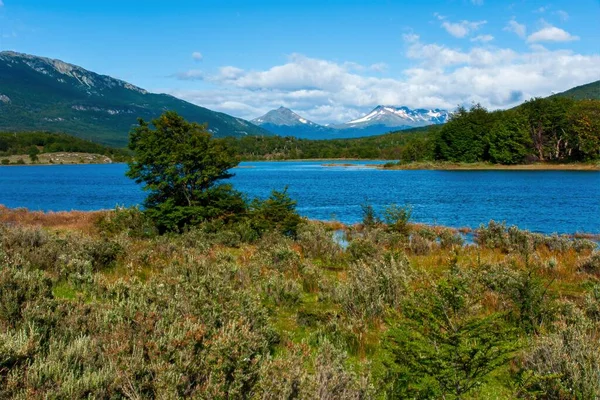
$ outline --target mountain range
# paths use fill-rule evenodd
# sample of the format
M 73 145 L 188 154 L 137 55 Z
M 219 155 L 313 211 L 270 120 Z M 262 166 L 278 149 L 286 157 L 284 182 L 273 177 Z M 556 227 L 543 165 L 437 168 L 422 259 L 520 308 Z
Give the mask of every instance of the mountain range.
M 137 118 L 148 120 L 155 118 L 167 110 L 174 110 L 188 120 L 208 124 L 208 128 L 216 137 L 254 135 L 272 135 L 272 133 L 245 120 L 198 106 L 166 94 L 155 94 L 118 79 L 92 72 L 77 66 L 53 59 L 12 52 L 0 52 L 0 131 L 29 131 L 38 130 L 61 132 L 115 146 L 126 146 L 131 127 L 137 124 Z
M 449 111 L 437 109 L 411 109 L 407 107 L 385 106 L 379 105 L 363 117 L 342 124 L 330 126 L 323 126 L 306 119 L 287 108 L 281 107 L 251 121 L 253 123 L 279 135 L 311 139 L 351 138 L 378 135 L 392 131 L 404 130 L 434 124 L 441 124 L 446 122 L 450 115 Z

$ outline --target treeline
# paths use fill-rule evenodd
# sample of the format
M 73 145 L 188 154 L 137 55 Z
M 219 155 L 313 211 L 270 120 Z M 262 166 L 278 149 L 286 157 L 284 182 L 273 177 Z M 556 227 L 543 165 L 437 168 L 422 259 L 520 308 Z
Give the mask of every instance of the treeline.
M 115 161 L 123 161 L 130 158 L 130 153 L 125 150 L 113 148 L 75 137 L 65 134 L 42 132 L 12 133 L 0 132 L 0 156 L 22 155 L 26 154 L 31 155 L 36 155 L 44 153 L 67 152 L 74 152 L 105 155 Z
M 223 139 L 232 150 L 243 160 L 273 160 L 351 158 L 368 159 L 420 159 L 424 153 L 433 156 L 434 142 L 431 140 L 440 129 L 440 125 L 423 128 L 419 128 L 377 136 L 352 139 L 314 140 L 275 136 L 266 137 L 262 136 L 249 136 L 241 138 L 227 138 Z
M 580 101 L 559 97 L 535 98 L 514 109 L 490 112 L 480 105 L 474 105 L 468 110 L 463 107 L 459 108 L 448 123 L 444 125 L 435 140 L 434 159 L 457 162 L 489 162 L 501 164 L 516 164 L 536 161 L 543 162 L 586 162 L 600 159 L 600 100 L 584 100 Z

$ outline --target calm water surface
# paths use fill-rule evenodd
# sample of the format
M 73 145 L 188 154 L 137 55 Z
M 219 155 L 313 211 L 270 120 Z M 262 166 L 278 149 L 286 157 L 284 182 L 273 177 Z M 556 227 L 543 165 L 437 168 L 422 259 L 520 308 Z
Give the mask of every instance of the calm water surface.
M 413 206 L 413 221 L 457 227 L 475 227 L 492 219 L 534 231 L 568 233 L 581 232 L 600 233 L 600 172 L 571 171 L 390 171 L 367 168 L 363 164 L 379 162 L 351 162 L 355 167 L 327 167 L 320 162 L 245 162 L 234 170 L 236 176 L 231 180 L 236 188 L 251 197 L 267 197 L 272 189 L 282 190 L 287 184 L 289 193 L 298 203 L 298 211 L 309 218 L 325 220 L 335 219 L 347 223 L 358 222 L 361 218 L 361 203 L 368 201 L 378 210 L 392 203 Z M 131 206 L 142 203 L 145 195 L 141 188 L 124 176 L 127 166 L 122 164 L 104 165 L 1 167 L 0 172 L 0 203 L 10 207 L 26 207 L 33 210 L 92 210 L 113 208 L 117 205 Z

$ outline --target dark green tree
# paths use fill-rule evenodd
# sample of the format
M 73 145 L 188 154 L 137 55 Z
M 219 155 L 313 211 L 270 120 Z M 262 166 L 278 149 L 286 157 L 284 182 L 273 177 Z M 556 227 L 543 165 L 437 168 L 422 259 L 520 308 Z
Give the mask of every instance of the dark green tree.
M 282 191 L 273 190 L 269 198 L 263 201 L 256 199 L 251 202 L 250 206 L 249 215 L 251 226 L 260 234 L 270 230 L 275 230 L 287 236 L 295 237 L 297 233 L 298 227 L 302 220 L 295 208 L 297 202 L 291 199 L 287 193 L 287 187 Z
M 32 145 L 32 146 L 29 147 L 27 153 L 29 155 L 31 162 L 35 162 L 38 161 L 38 154 L 40 154 L 40 152 L 37 146 Z
M 469 111 L 463 107 L 459 107 L 452 117 L 449 122 L 444 125 L 437 138 L 435 148 L 436 158 L 449 161 L 470 163 L 480 161 L 488 161 L 489 157 L 488 152 L 488 143 L 487 136 L 495 120 L 495 114 L 489 112 L 479 104 L 474 104 Z
M 459 399 L 483 383 L 486 377 L 499 366 L 506 363 L 515 349 L 515 330 L 507 326 L 500 314 L 482 314 L 481 309 L 481 286 L 477 284 L 475 277 L 459 268 L 454 260 L 448 275 L 416 296 L 404 307 L 405 321 L 390 329 L 384 344 L 389 357 L 385 362 L 389 372 L 389 389 L 390 398 L 452 398 Z
M 129 148 L 134 152 L 134 160 L 129 165 L 127 176 L 144 185 L 144 190 L 150 192 L 144 203 L 147 213 L 161 232 L 181 229 L 187 225 L 193 225 L 208 219 L 221 218 L 234 218 L 243 213 L 246 207 L 242 196 L 229 185 L 220 183 L 233 175 L 228 171 L 239 163 L 234 156 L 224 145 L 222 141 L 213 138 L 204 125 L 188 122 L 176 113 L 169 111 L 151 122 L 155 129 L 143 120 L 139 119 L 139 125 L 130 132 Z
M 600 159 L 600 101 L 596 100 L 583 100 L 577 102 L 572 108 L 568 116 L 573 138 L 573 152 L 568 154 L 571 159 L 587 161 Z
M 490 161 L 494 163 L 505 164 L 515 164 L 522 163 L 530 153 L 532 143 L 527 128 L 527 123 L 525 117 L 517 111 L 510 110 L 504 112 L 501 119 L 500 117 L 493 126 L 488 136 Z

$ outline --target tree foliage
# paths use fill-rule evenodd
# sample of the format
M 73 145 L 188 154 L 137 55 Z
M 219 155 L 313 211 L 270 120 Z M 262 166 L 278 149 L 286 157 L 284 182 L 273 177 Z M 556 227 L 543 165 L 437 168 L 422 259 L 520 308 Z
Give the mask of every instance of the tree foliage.
M 387 363 L 391 379 L 390 394 L 395 398 L 461 398 L 467 393 L 481 385 L 489 374 L 508 360 L 515 349 L 514 341 L 515 331 L 506 324 L 498 313 L 482 315 L 479 304 L 481 291 L 473 280 L 473 276 L 457 267 L 455 259 L 447 276 L 422 293 L 405 306 L 406 321 L 391 329 L 387 337 L 386 346 L 391 356 Z
M 592 161 L 600 159 L 600 101 L 596 100 L 577 101 L 561 97 L 535 98 L 511 110 L 490 112 L 478 104 L 472 106 L 470 110 L 460 107 L 448 123 L 444 125 L 435 139 L 435 157 L 439 160 L 458 162 L 489 162 L 503 164 L 515 164 L 530 161 L 553 162 L 571 162 Z
M 245 211 L 245 203 L 241 195 L 229 185 L 220 183 L 233 175 L 228 171 L 239 163 L 221 141 L 213 138 L 203 125 L 187 122 L 175 112 L 167 112 L 151 122 L 154 128 L 140 118 L 139 126 L 131 130 L 129 148 L 135 152 L 135 160 L 129 164 L 127 176 L 144 185 L 144 190 L 150 192 L 144 203 L 147 213 L 155 222 L 160 231 L 180 229 L 187 225 L 193 225 L 207 219 L 232 217 Z

